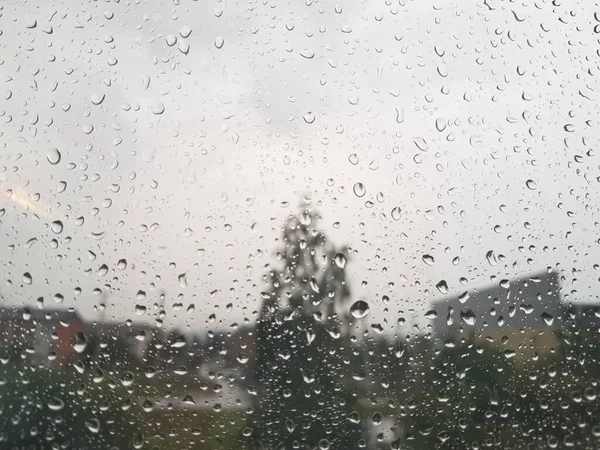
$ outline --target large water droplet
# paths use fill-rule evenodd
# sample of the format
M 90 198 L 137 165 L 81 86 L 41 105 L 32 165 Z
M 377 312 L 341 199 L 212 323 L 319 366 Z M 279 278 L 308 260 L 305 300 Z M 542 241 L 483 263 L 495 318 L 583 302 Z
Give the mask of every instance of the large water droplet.
M 76 352 L 80 353 L 84 352 L 88 344 L 88 340 L 84 333 L 80 332 L 78 332 L 75 337 L 75 343 L 73 346 Z
M 350 312 L 353 317 L 359 319 L 363 318 L 367 316 L 370 310 L 368 303 L 364 301 L 360 300 L 352 304 L 350 308 Z
M 61 160 L 61 152 L 56 148 L 52 148 L 46 153 L 46 157 L 48 161 L 51 165 L 57 165 Z
M 359 182 L 356 182 L 353 187 L 353 191 L 356 196 L 360 198 L 364 196 L 366 193 L 366 187 L 363 183 Z
M 53 410 L 54 411 L 59 411 L 63 409 L 65 405 L 63 401 L 61 399 L 54 397 L 49 400 L 48 405 L 49 409 Z
M 422 261 L 426 264 L 430 266 L 434 265 L 435 262 L 434 257 L 428 254 L 422 256 Z
M 473 326 L 476 321 L 476 317 L 472 310 L 468 310 L 466 311 L 461 311 L 460 316 L 463 322 L 469 325 Z
M 436 285 L 437 290 L 443 294 L 447 294 L 449 290 L 448 287 L 448 286 L 445 280 L 440 280 Z
M 402 213 L 402 212 L 401 208 L 397 206 L 398 207 L 393 208 L 391 212 L 391 215 L 393 219 L 397 221 L 400 220 Z
M 87 428 L 93 433 L 98 433 L 100 429 L 100 421 L 97 419 L 93 418 L 88 421 L 85 422 Z
M 334 261 L 336 265 L 340 268 L 344 268 L 346 264 L 347 261 L 345 256 L 341 253 L 337 253 L 334 258 Z
M 60 234 L 63 230 L 63 224 L 61 221 L 57 220 L 58 221 L 53 221 L 50 226 L 52 232 L 53 232 L 56 234 Z

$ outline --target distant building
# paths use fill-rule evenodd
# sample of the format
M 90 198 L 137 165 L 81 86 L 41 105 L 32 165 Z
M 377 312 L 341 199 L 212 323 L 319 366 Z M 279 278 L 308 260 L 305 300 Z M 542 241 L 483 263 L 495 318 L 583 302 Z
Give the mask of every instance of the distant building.
M 467 336 L 476 341 L 486 342 L 492 345 L 513 350 L 517 353 L 517 357 L 527 358 L 535 353 L 546 353 L 557 346 L 556 331 L 563 321 L 566 307 L 561 300 L 561 290 L 559 277 L 556 272 L 544 272 L 525 276 L 512 280 L 503 280 L 492 286 L 434 302 L 433 308 L 438 315 L 433 319 L 434 339 L 445 341 Z
M 0 308 L 0 349 L 14 353 L 25 354 L 30 363 L 60 365 L 67 364 L 76 359 L 77 355 L 73 347 L 76 334 L 85 330 L 85 324 L 78 314 L 72 310 L 45 309 L 13 308 Z

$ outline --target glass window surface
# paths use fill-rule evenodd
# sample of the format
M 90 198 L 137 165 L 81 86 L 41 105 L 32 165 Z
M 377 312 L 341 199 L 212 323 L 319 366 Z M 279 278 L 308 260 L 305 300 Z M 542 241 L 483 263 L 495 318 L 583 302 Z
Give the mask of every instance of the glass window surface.
M 10 1 L 0 3 L 0 449 L 323 450 L 378 449 L 596 449 L 600 447 L 600 265 L 599 53 L 600 13 L 595 2 L 479 0 L 286 0 L 174 0 Z

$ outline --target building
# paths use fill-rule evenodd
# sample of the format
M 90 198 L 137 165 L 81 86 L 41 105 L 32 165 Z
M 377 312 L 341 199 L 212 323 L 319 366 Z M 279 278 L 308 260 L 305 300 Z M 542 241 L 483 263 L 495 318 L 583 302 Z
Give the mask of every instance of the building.
M 433 331 L 435 340 L 443 342 L 450 340 L 456 341 L 457 337 L 468 337 L 472 340 L 515 352 L 517 359 L 529 358 L 534 354 L 542 354 L 552 351 L 558 344 L 556 332 L 565 318 L 566 305 L 561 301 L 561 289 L 559 275 L 555 272 L 543 272 L 528 275 L 512 280 L 503 280 L 496 284 L 485 288 L 473 290 L 461 295 L 433 302 L 433 310 L 437 313 L 433 319 Z

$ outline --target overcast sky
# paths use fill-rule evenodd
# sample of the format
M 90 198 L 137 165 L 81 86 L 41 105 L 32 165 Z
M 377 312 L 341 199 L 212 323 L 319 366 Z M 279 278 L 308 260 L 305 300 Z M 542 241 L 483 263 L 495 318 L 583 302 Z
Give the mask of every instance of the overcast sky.
M 391 1 L 191 1 L 49 2 L 5 2 L 1 8 L 0 197 L 4 304 L 32 304 L 42 295 L 47 306 L 75 306 L 89 320 L 102 318 L 93 309 L 108 295 L 107 320 L 144 319 L 135 315 L 135 304 L 151 307 L 162 290 L 166 293 L 167 323 L 201 329 L 212 312 L 224 325 L 253 319 L 267 264 L 272 263 L 280 226 L 307 193 L 324 219 L 322 227 L 337 244 L 348 244 L 356 252 L 348 266 L 353 294 L 371 303 L 373 321 L 389 320 L 384 328 L 393 330 L 399 309 L 420 317 L 433 299 L 442 296 L 435 284 L 445 279 L 452 295 L 553 266 L 565 276 L 564 294 L 577 301 L 595 301 L 598 272 L 598 178 L 597 38 L 591 2 L 539 2 Z M 383 316 L 382 294 L 390 296 L 390 314 Z M 356 182 L 367 187 L 363 197 L 355 195 Z M 491 250 L 497 258 L 493 266 L 485 256 Z M 431 266 L 421 260 L 426 253 L 435 259 Z M 56 305 L 55 293 L 65 297 Z M 185 312 L 193 302 L 196 312 Z

